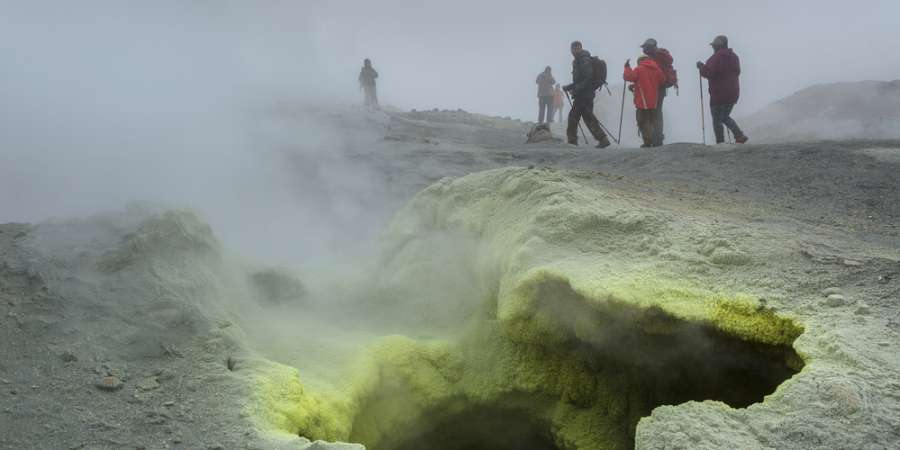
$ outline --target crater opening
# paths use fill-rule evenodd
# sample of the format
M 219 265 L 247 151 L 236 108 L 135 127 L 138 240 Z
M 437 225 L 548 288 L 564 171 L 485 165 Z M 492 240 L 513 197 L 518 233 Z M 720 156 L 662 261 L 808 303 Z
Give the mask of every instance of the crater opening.
M 439 419 L 423 420 L 417 422 L 406 432 L 401 440 L 382 446 L 394 450 L 420 450 L 424 449 L 443 450 L 558 450 L 553 438 L 549 421 L 539 420 L 522 410 L 485 406 L 461 409 Z
M 372 450 L 449 449 L 633 449 L 636 426 L 641 417 L 650 415 L 654 407 L 715 399 L 737 409 L 762 401 L 783 382 L 802 370 L 803 362 L 791 345 L 776 345 L 750 341 L 725 332 L 709 323 L 682 320 L 658 308 L 645 308 L 609 303 L 588 308 L 567 308 L 552 315 L 558 326 L 568 328 L 572 336 L 561 342 L 515 342 L 496 321 L 477 337 L 450 351 L 451 355 L 402 357 L 402 363 L 381 365 L 378 383 L 361 402 L 352 427 L 351 440 L 362 443 Z M 788 333 L 792 343 L 803 329 L 790 321 Z M 758 312 L 764 320 L 784 320 L 767 311 Z M 553 305 L 569 303 L 558 297 L 569 295 L 557 290 Z
M 590 336 L 588 341 L 579 341 L 577 345 L 579 357 L 595 371 L 609 370 L 613 367 L 626 373 L 647 401 L 647 412 L 660 405 L 675 405 L 689 401 L 717 400 L 736 408 L 743 408 L 762 401 L 782 383 L 800 371 L 804 365 L 802 359 L 790 345 L 774 345 L 740 339 L 709 325 L 677 319 L 657 308 L 638 312 L 630 307 L 613 312 L 599 312 L 595 319 L 606 323 L 603 332 Z

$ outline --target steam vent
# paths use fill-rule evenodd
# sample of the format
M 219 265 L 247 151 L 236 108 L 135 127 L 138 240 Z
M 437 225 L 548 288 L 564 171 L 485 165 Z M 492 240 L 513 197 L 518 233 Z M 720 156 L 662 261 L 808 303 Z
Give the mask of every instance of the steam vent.
M 900 205 L 889 192 L 900 192 L 900 144 L 854 142 L 725 148 L 674 145 L 664 150 L 586 152 L 553 148 L 523 153 L 478 147 L 477 154 L 447 156 L 463 168 L 452 177 L 395 177 L 410 190 L 397 205 L 376 205 L 385 216 L 363 236 L 351 201 L 336 209 L 313 209 L 323 222 L 263 220 L 242 209 L 237 231 L 196 211 L 142 204 L 80 218 L 0 226 L 0 449 L 121 448 L 327 450 L 495 450 L 900 449 L 900 320 L 898 316 Z M 435 144 L 404 140 L 403 136 L 456 136 L 463 126 L 503 135 L 516 125 L 498 118 L 496 128 L 479 125 L 483 117 L 462 112 L 396 114 L 390 119 L 398 140 L 378 140 L 379 160 L 390 174 L 447 167 L 411 164 Z M 306 263 L 273 264 L 273 249 L 305 258 Z M 334 118 L 382 117 L 360 112 Z
M 800 322 L 748 294 L 738 284 L 721 281 L 761 264 L 753 248 L 759 241 L 752 231 L 696 222 L 693 218 L 618 195 L 556 170 L 500 169 L 439 182 L 420 193 L 395 219 L 386 238 L 376 280 L 355 315 L 394 323 L 395 335 L 374 338 L 338 385 L 320 389 L 306 385 L 302 372 L 278 366 L 260 377 L 255 412 L 265 426 L 313 439 L 362 443 L 369 449 L 631 449 L 650 436 L 640 433 L 641 424 L 653 424 L 657 407 L 679 408 L 687 403 L 720 414 L 744 413 L 781 395 L 785 383 L 804 369 L 804 358 L 793 346 L 805 329 Z M 350 328 L 355 318 L 345 317 Z
M 12 1 L 0 5 L 0 450 L 900 450 L 900 79 L 900 0 L 859 2 L 785 1 L 626 2 L 585 0 L 571 2 L 374 0 L 212 1 L 208 0 Z

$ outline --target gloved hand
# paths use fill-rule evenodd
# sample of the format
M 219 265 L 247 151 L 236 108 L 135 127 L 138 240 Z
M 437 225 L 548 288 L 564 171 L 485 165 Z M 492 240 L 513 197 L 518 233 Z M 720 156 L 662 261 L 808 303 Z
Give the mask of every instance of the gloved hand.
M 632 92 L 634 92 L 635 88 L 635 86 L 636 85 L 632 84 L 628 86 L 628 90 Z
M 699 61 L 696 64 L 696 66 L 698 70 L 702 70 L 705 64 L 703 62 Z
M 562 87 L 563 91 L 568 92 L 570 92 L 574 87 L 574 85 L 573 84 L 569 84 Z

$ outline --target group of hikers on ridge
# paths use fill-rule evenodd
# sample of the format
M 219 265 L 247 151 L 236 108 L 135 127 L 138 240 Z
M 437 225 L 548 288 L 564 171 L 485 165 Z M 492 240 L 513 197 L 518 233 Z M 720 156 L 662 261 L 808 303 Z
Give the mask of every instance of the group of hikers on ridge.
M 585 49 L 580 41 L 573 41 L 570 47 L 572 57 L 572 83 L 562 86 L 556 82 L 548 65 L 537 77 L 539 113 L 538 123 L 552 123 L 556 114 L 562 122 L 563 96 L 569 97 L 571 104 L 566 129 L 567 143 L 578 146 L 578 125 L 583 120 L 591 134 L 598 141 L 597 148 L 605 148 L 611 144 L 607 131 L 593 113 L 595 92 L 606 84 L 606 63 Z M 630 59 L 624 63 L 623 78 L 633 95 L 638 129 L 643 141 L 642 148 L 662 146 L 665 139 L 663 113 L 663 105 L 669 88 L 678 88 L 678 77 L 673 65 L 674 59 L 667 49 L 659 47 L 655 39 L 649 38 L 641 46 L 643 53 L 632 68 Z M 714 54 L 705 62 L 696 62 L 700 77 L 708 79 L 709 103 L 716 143 L 725 143 L 725 127 L 734 135 L 734 142 L 742 144 L 749 140 L 730 115 L 740 96 L 740 59 L 729 46 L 727 36 L 719 35 L 710 43 Z M 376 88 L 377 72 L 366 58 L 358 79 L 365 96 L 365 105 L 371 109 L 379 109 Z M 619 135 L 621 140 L 621 117 Z M 625 92 L 623 88 L 623 108 Z
M 572 71 L 572 83 L 562 87 L 561 91 L 552 76 L 549 66 L 537 78 L 539 105 L 538 123 L 553 122 L 553 113 L 558 111 L 561 121 L 562 95 L 570 95 L 571 104 L 566 131 L 568 143 L 578 146 L 578 125 L 582 119 L 597 142 L 597 148 L 605 148 L 611 144 L 606 131 L 593 112 L 595 92 L 606 84 L 606 63 L 590 54 L 579 41 L 573 41 L 570 47 L 573 56 Z M 673 66 L 674 60 L 668 50 L 659 47 L 655 39 L 649 38 L 641 46 L 643 52 L 632 69 L 630 58 L 624 63 L 623 80 L 632 84 L 627 87 L 633 94 L 638 129 L 643 141 L 642 148 L 661 146 L 664 141 L 663 103 L 669 88 L 678 88 L 677 72 Z M 706 62 L 697 62 L 696 66 L 701 77 L 709 81 L 710 106 L 716 143 L 725 143 L 724 128 L 728 128 L 734 136 L 734 141 L 741 144 L 747 142 L 748 138 L 730 115 L 739 98 L 740 60 L 729 46 L 727 37 L 719 35 L 711 43 L 714 53 Z

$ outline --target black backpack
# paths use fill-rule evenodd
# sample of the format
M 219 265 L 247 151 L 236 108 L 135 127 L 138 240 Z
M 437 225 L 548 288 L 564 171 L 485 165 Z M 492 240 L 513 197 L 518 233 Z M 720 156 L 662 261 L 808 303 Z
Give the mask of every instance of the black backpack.
M 591 59 L 593 72 L 592 78 L 594 90 L 599 89 L 606 84 L 607 80 L 607 66 L 605 61 L 595 56 L 592 56 Z

